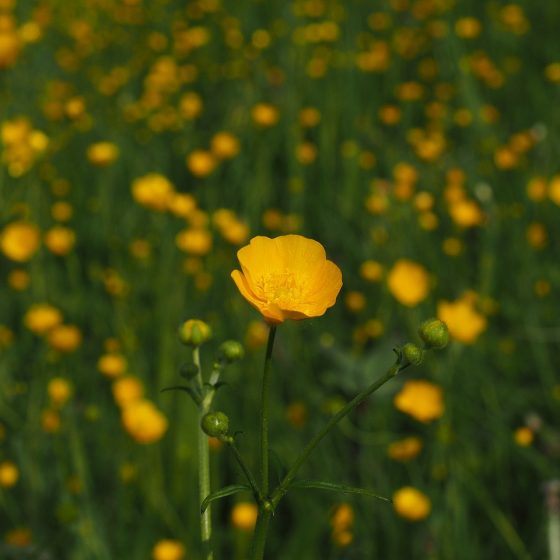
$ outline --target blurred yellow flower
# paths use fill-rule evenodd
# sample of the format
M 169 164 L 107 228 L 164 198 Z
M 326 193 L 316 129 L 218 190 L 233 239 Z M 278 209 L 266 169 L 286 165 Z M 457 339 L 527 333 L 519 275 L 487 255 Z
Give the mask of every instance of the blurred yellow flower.
M 442 390 L 440 386 L 424 380 L 411 380 L 405 382 L 401 390 L 394 396 L 394 405 L 398 410 L 411 416 L 417 420 L 424 423 L 430 422 L 442 416 L 445 409 L 443 399 Z
M 102 167 L 110 166 L 119 156 L 119 148 L 113 143 L 105 141 L 92 144 L 88 147 L 86 152 L 88 160 L 93 164 Z
M 4 227 L 0 235 L 0 248 L 4 255 L 10 259 L 17 262 L 24 262 L 30 260 L 39 248 L 40 244 L 40 233 L 39 229 L 36 225 L 26 222 L 13 222 Z
M 179 104 L 179 109 L 182 116 L 188 120 L 194 119 L 200 115 L 203 106 L 201 97 L 197 93 L 193 92 L 186 92 L 181 98 Z
M 252 108 L 251 115 L 254 122 L 258 125 L 262 127 L 269 127 L 274 126 L 278 122 L 279 118 L 279 113 L 277 108 L 270 104 L 266 103 L 259 103 Z
M 400 259 L 394 264 L 387 277 L 387 282 L 390 293 L 402 304 L 411 307 L 415 306 L 426 298 L 428 294 L 430 286 L 430 281 L 428 273 L 423 266 L 413 261 L 405 259 Z
M 268 329 L 266 325 L 263 321 L 259 320 L 254 320 L 249 323 L 245 337 L 245 344 L 249 350 L 253 350 L 257 349 L 261 347 L 266 343 L 268 336 Z
M 167 539 L 157 542 L 152 551 L 152 560 L 182 560 L 185 556 L 185 548 L 179 541 Z
M 71 205 L 67 202 L 63 201 L 59 201 L 54 203 L 51 207 L 51 214 L 54 219 L 61 222 L 65 222 L 69 220 L 73 214 L 73 209 Z
M 239 153 L 240 145 L 238 138 L 231 133 L 222 130 L 214 135 L 211 141 L 211 150 L 214 156 L 219 159 L 230 159 L 234 157 Z
M 123 374 L 126 370 L 127 366 L 127 362 L 124 356 L 118 353 L 113 352 L 102 355 L 97 362 L 97 369 L 104 375 L 111 378 L 117 377 Z
M 528 242 L 533 248 L 538 249 L 542 249 L 546 246 L 548 239 L 548 234 L 545 226 L 541 223 L 537 222 L 532 222 L 527 228 L 526 233 L 526 237 Z
M 391 443 L 387 449 L 387 455 L 392 459 L 403 462 L 409 461 L 417 456 L 421 451 L 423 447 L 423 443 L 421 439 L 415 436 L 411 436 Z
M 430 514 L 431 508 L 431 503 L 429 499 L 425 494 L 413 487 L 403 487 L 393 494 L 393 505 L 395 510 L 398 515 L 410 521 L 419 521 L 425 518 Z
M 157 409 L 153 403 L 147 400 L 138 400 L 131 403 L 123 409 L 122 416 L 122 423 L 129 435 L 138 442 L 145 444 L 153 443 L 161 439 L 165 433 L 168 427 L 168 422 L 165 416 Z
M 17 528 L 7 532 L 4 537 L 4 542 L 9 545 L 16 547 L 26 547 L 30 545 L 32 541 L 32 534 L 30 530 L 26 528 Z
M 63 256 L 69 253 L 72 249 L 75 243 L 75 233 L 69 228 L 62 226 L 54 226 L 45 233 L 45 246 L 54 254 L 58 256 Z
M 474 201 L 464 198 L 452 203 L 449 207 L 449 213 L 454 222 L 458 225 L 465 228 L 473 227 L 481 224 L 484 218 L 484 214 L 478 205 Z
M 14 269 L 9 273 L 8 278 L 8 282 L 9 286 L 15 290 L 20 291 L 26 290 L 29 286 L 31 281 L 31 277 L 27 271 L 20 269 Z
M 55 433 L 59 431 L 61 427 L 61 421 L 60 416 L 58 411 L 51 409 L 44 409 L 41 414 L 41 426 L 44 432 L 49 433 Z
M 465 17 L 458 19 L 455 25 L 455 31 L 458 36 L 462 38 L 471 39 L 476 37 L 480 34 L 482 26 L 480 22 L 476 19 L 472 17 Z
M 556 83 L 560 82 L 560 62 L 554 62 L 546 66 L 545 71 L 545 75 L 548 80 Z
M 514 439 L 516 444 L 522 447 L 527 447 L 531 445 L 534 439 L 534 432 L 528 427 L 524 426 L 515 430 L 514 435 Z
M 356 291 L 349 291 L 344 298 L 344 302 L 348 310 L 354 313 L 358 313 L 364 309 L 366 305 L 367 301 L 365 296 L 362 292 Z
M 349 545 L 353 539 L 353 534 L 351 530 L 354 522 L 354 511 L 350 504 L 346 503 L 341 503 L 335 507 L 330 520 L 332 531 L 332 540 L 337 546 L 344 547 Z
M 47 387 L 47 391 L 52 404 L 56 407 L 62 407 L 72 395 L 73 390 L 69 381 L 61 377 L 57 377 L 50 380 Z
M 47 340 L 50 346 L 54 349 L 65 353 L 74 351 L 81 343 L 82 339 L 82 335 L 78 327 L 74 325 L 58 325 L 49 331 Z
M 470 344 L 474 343 L 482 332 L 486 329 L 487 321 L 485 317 L 477 311 L 471 298 L 463 297 L 453 302 L 443 301 L 438 302 L 437 311 L 438 318 L 447 324 L 451 337 L 458 341 L 466 344 Z
M 384 270 L 383 265 L 376 261 L 372 260 L 366 260 L 361 264 L 360 269 L 360 276 L 364 279 L 369 282 L 376 282 L 380 281 L 383 275 Z
M 114 381 L 112 388 L 113 396 L 118 406 L 122 408 L 127 406 L 130 404 L 143 398 L 144 390 L 142 382 L 139 378 L 132 376 L 128 376 L 124 377 L 121 377 Z
M 237 254 L 242 270 L 234 270 L 231 275 L 243 297 L 271 323 L 280 323 L 287 319 L 299 320 L 323 315 L 329 307 L 333 306 L 342 285 L 342 275 L 340 269 L 332 262 L 326 259 L 325 251 L 322 245 L 316 241 L 294 234 L 272 238 L 261 236 L 254 237 L 248 245 L 240 249 Z
M 38 335 L 41 335 L 46 333 L 53 328 L 62 323 L 63 318 L 61 312 L 56 308 L 48 304 L 35 304 L 29 308 L 24 317 L 24 324 L 29 330 Z
M 217 160 L 213 153 L 205 150 L 198 149 L 193 151 L 187 156 L 186 161 L 187 168 L 194 176 L 202 178 L 207 176 L 213 172 L 217 164 Z
M 16 61 L 21 48 L 21 42 L 16 29 L 0 29 L 0 69 L 6 68 L 14 64 Z
M 163 212 L 167 209 L 170 202 L 174 197 L 174 186 L 167 178 L 162 175 L 155 173 L 150 173 L 134 180 L 132 184 L 132 196 L 137 203 L 149 209 L 159 212 Z
M 556 205 L 560 206 L 560 175 L 556 175 L 552 177 L 548 186 L 548 196 Z
M 181 250 L 192 255 L 202 256 L 207 254 L 212 249 L 212 235 L 208 230 L 199 228 L 191 228 L 180 231 L 177 235 L 175 239 L 177 247 Z
M 9 461 L 3 461 L 0 465 L 0 487 L 9 488 L 15 486 L 19 478 L 19 471 L 17 467 L 13 462 Z
M 255 527 L 258 511 L 256 504 L 249 502 L 238 502 L 233 508 L 231 514 L 231 523 L 236 528 L 245 531 L 252 531 Z
M 317 108 L 311 107 L 305 107 L 300 110 L 299 115 L 299 120 L 302 127 L 311 128 L 316 126 L 320 123 L 321 119 L 321 114 Z

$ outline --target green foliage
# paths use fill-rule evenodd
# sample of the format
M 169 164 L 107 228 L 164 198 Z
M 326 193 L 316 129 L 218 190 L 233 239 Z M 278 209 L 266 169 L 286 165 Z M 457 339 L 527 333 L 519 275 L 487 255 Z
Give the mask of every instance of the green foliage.
M 549 509 L 540 488 L 560 475 L 558 345 L 560 179 L 557 156 L 560 126 L 557 2 L 339 1 L 111 0 L 99 1 L 1 2 L 0 71 L 0 558 L 149 559 L 157 542 L 168 538 L 184 543 L 187 559 L 200 557 L 196 435 L 198 411 L 179 384 L 178 368 L 186 353 L 177 340 L 176 326 L 196 316 L 212 327 L 212 337 L 200 349 L 204 365 L 224 362 L 220 341 L 241 340 L 246 355 L 222 373 L 214 408 L 227 410 L 240 449 L 255 472 L 259 376 L 266 342 L 258 314 L 240 297 L 230 277 L 238 249 L 252 236 L 297 232 L 319 240 L 342 271 L 344 286 L 338 302 L 324 317 L 283 326 L 276 343 L 271 393 L 271 457 L 281 457 L 280 480 L 303 446 L 352 397 L 391 365 L 391 348 L 417 338 L 416 328 L 422 318 L 435 316 L 448 322 L 451 345 L 391 382 L 347 418 L 320 445 L 300 476 L 347 482 L 350 488 L 374 488 L 387 497 L 405 485 L 420 489 L 431 501 L 430 515 L 412 524 L 384 502 L 329 492 L 293 492 L 279 505 L 269 547 L 277 559 L 443 559 L 546 558 Z M 443 416 L 425 423 L 395 408 L 395 397 L 409 379 L 428 380 L 442 390 Z M 212 503 L 218 558 L 244 559 L 248 535 L 230 523 L 236 497 Z M 241 481 L 243 474 L 219 441 L 211 453 L 213 490 Z M 344 542 L 333 523 L 342 502 L 354 512 Z M 49 304 L 61 317 L 52 315 L 27 313 L 36 304 Z M 404 261 L 405 277 L 395 275 L 395 264 Z

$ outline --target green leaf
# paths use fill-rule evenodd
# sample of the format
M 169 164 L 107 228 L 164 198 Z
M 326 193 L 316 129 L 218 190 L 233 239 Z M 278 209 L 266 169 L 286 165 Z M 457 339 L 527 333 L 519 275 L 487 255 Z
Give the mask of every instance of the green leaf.
M 196 404 L 201 404 L 202 400 L 200 396 L 192 387 L 183 385 L 174 386 L 163 388 L 160 392 L 174 391 L 175 390 L 187 392 L 189 394 Z
M 376 498 L 385 502 L 392 503 L 391 499 L 377 494 L 369 490 L 340 484 L 314 480 L 300 480 L 292 483 L 291 487 L 296 488 L 325 490 L 335 492 L 339 492 L 349 494 L 357 494 Z
M 251 487 L 247 485 L 243 484 L 235 484 L 224 487 L 217 491 L 212 493 L 205 498 L 201 505 L 201 514 L 203 514 L 210 504 L 210 503 L 214 501 L 233 494 L 244 491 L 252 491 Z

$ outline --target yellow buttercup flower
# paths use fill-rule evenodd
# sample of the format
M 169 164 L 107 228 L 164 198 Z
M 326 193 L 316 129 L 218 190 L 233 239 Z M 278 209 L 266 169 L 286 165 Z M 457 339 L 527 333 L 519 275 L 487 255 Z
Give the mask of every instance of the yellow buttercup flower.
M 14 486 L 17 482 L 19 478 L 19 471 L 16 465 L 10 461 L 5 461 L 0 464 L 0 487 L 8 488 Z
M 0 236 L 0 248 L 4 255 L 10 259 L 17 262 L 24 262 L 30 260 L 38 249 L 40 244 L 40 233 L 38 227 L 33 224 L 25 222 L 13 222 L 5 227 Z
M 273 238 L 258 236 L 252 239 L 248 245 L 240 249 L 237 254 L 242 270 L 234 270 L 231 275 L 243 297 L 264 316 L 269 323 L 280 323 L 287 319 L 299 320 L 323 315 L 335 302 L 342 285 L 342 275 L 340 269 L 332 262 L 326 259 L 325 251 L 322 245 L 316 241 L 294 234 Z
M 132 184 L 132 196 L 137 203 L 149 209 L 159 212 L 164 212 L 168 207 L 169 201 L 173 199 L 174 193 L 174 186 L 167 178 L 160 174 L 154 173 L 150 173 L 134 180 Z
M 157 409 L 153 403 L 147 400 L 136 400 L 125 407 L 122 414 L 122 422 L 126 430 L 133 439 L 140 443 L 149 444 L 157 441 L 162 438 L 166 431 L 168 426 L 167 418 Z
M 410 521 L 419 521 L 427 517 L 431 510 L 431 503 L 429 499 L 425 494 L 413 487 L 403 487 L 396 492 L 393 496 L 393 506 L 398 515 Z
M 48 304 L 35 304 L 27 311 L 24 317 L 24 324 L 29 330 L 38 335 L 44 334 L 60 324 L 61 324 L 63 319 L 62 314 L 58 309 Z
M 387 449 L 387 455 L 392 459 L 403 462 L 409 461 L 417 456 L 421 451 L 423 447 L 423 443 L 421 439 L 415 436 L 411 436 L 403 439 L 392 442 Z
M 251 502 L 239 502 L 234 507 L 231 513 L 231 521 L 233 526 L 238 529 L 245 531 L 253 531 L 257 517 L 257 506 Z
M 121 354 L 112 352 L 103 355 L 98 359 L 97 366 L 98 370 L 104 375 L 111 378 L 117 377 L 123 374 L 127 367 L 127 363 L 126 358 Z
M 53 405 L 59 408 L 63 407 L 64 405 L 72 395 L 73 390 L 71 384 L 66 379 L 59 377 L 55 377 L 49 381 L 47 388 L 48 395 Z
M 478 312 L 469 298 L 464 297 L 453 302 L 444 301 L 438 302 L 437 313 L 438 318 L 447 324 L 451 337 L 465 344 L 470 344 L 474 343 L 482 332 L 486 329 L 487 325 L 486 317 Z
M 387 279 L 389 291 L 401 304 L 411 307 L 416 305 L 426 298 L 429 290 L 429 276 L 425 268 L 419 264 L 406 259 L 400 259 L 394 265 L 388 275 Z
M 95 143 L 88 146 L 86 154 L 89 161 L 93 164 L 100 167 L 110 166 L 119 156 L 119 147 L 110 142 L 104 141 L 102 142 Z
M 182 560 L 185 556 L 185 548 L 179 541 L 168 539 L 157 542 L 152 551 L 152 560 Z
M 48 344 L 54 349 L 64 353 L 72 352 L 81 344 L 82 338 L 81 332 L 77 326 L 73 325 L 58 325 L 48 332 Z
M 442 390 L 438 385 L 422 380 L 411 380 L 406 382 L 401 390 L 394 398 L 394 404 L 397 409 L 411 416 L 421 422 L 427 423 L 436 419 L 442 416 L 445 409 L 443 401 Z
M 52 253 L 59 256 L 63 256 L 69 253 L 75 245 L 75 233 L 70 229 L 66 227 L 57 225 L 48 230 L 45 235 L 45 245 Z
M 113 396 L 118 406 L 125 407 L 130 404 L 143 398 L 144 389 L 141 380 L 133 376 L 127 376 L 125 377 L 121 377 L 114 382 L 112 386 L 112 390 Z

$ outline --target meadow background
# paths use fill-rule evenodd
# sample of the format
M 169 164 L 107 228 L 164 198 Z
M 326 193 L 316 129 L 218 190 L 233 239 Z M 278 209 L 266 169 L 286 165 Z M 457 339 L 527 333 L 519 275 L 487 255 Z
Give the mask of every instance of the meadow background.
M 202 349 L 203 366 L 209 368 L 223 339 L 242 341 L 247 355 L 227 370 L 215 407 L 226 411 L 252 466 L 258 462 L 256 425 L 266 326 L 229 279 L 238 251 L 252 236 L 297 233 L 319 240 L 343 272 L 343 291 L 324 317 L 280 326 L 275 351 L 271 439 L 280 471 L 338 407 L 392 364 L 392 346 L 415 340 L 420 321 L 434 315 L 448 322 L 452 344 L 391 382 L 352 415 L 320 445 L 305 470 L 308 477 L 367 487 L 389 497 L 405 486 L 419 491 L 401 508 L 367 498 L 301 490 L 288 494 L 271 526 L 270 559 L 558 559 L 559 536 L 560 393 L 559 366 L 560 81 L 559 2 L 427 0 L 298 0 L 287 2 L 208 0 L 0 0 L 0 558 L 5 559 L 200 559 L 196 464 L 196 409 L 185 394 L 160 390 L 180 382 L 179 367 L 191 357 L 177 339 L 177 325 L 193 316 L 209 323 L 215 336 Z M 250 495 L 218 501 L 212 510 L 218 558 L 244 559 L 251 525 Z M 212 442 L 213 489 L 242 480 L 230 452 Z

